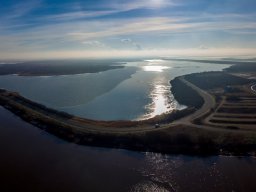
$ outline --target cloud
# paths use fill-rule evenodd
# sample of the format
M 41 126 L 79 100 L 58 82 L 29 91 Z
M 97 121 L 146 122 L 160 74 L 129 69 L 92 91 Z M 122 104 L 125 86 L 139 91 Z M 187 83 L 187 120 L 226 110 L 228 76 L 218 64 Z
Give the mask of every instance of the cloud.
M 59 4 L 48 3 L 60 13 L 49 11 L 43 0 L 29 0 L 27 1 L 17 1 L 19 3 L 12 6 L 8 13 L 1 13 L 5 16 L 0 18 L 0 50 L 13 52 L 26 50 L 28 53 L 38 50 L 42 51 L 79 50 L 83 49 L 90 50 L 108 50 L 110 46 L 113 48 L 122 46 L 122 50 L 128 48 L 131 50 L 141 52 L 149 48 L 153 49 L 188 48 L 192 48 L 207 52 L 211 49 L 203 45 L 199 47 L 200 43 L 204 43 L 210 47 L 224 47 L 228 45 L 227 42 L 234 42 L 233 46 L 255 47 L 256 38 L 253 36 L 256 32 L 256 24 L 255 22 L 256 14 L 252 13 L 231 13 L 227 12 L 222 14 L 201 13 L 202 11 L 189 11 L 185 10 L 181 12 L 170 8 L 183 5 L 177 4 L 178 0 L 129 0 L 106 0 L 94 1 L 90 3 L 83 1 L 67 4 L 63 3 Z M 41 12 L 35 15 L 33 13 L 42 6 Z M 182 11 L 182 6 L 177 9 Z M 216 40 L 218 46 L 214 45 Z M 57 9 L 62 5 L 62 9 Z M 114 41 L 113 38 L 118 39 Z
M 100 48 L 105 47 L 105 44 L 102 43 L 98 41 L 85 41 L 81 43 L 84 43 L 82 44 L 92 47 L 102 47 Z
M 79 19 L 93 18 L 103 16 L 112 14 L 118 12 L 116 11 L 71 11 L 73 12 L 68 12 L 59 14 L 55 14 L 49 15 L 45 17 L 43 17 L 39 20 L 48 20 L 53 22 L 60 21 L 67 21 Z
M 145 42 L 147 47 L 159 48 L 163 47 L 167 49 L 171 47 L 161 45 L 165 39 L 167 40 L 177 35 L 184 35 L 189 41 L 189 36 L 197 37 L 197 33 L 204 33 L 220 31 L 231 33 L 237 31 L 242 32 L 249 29 L 255 32 L 256 28 L 256 24 L 249 21 L 239 21 L 235 22 L 225 21 L 219 21 L 201 22 L 195 21 L 191 22 L 189 18 L 182 17 L 178 18 L 158 17 L 150 17 L 148 18 L 130 18 L 110 20 L 99 20 L 77 21 L 49 24 L 31 28 L 21 31 L 18 33 L 0 33 L 0 38 L 1 42 L 0 46 L 0 50 L 7 50 L 11 51 L 16 50 L 22 50 L 27 49 L 28 51 L 35 50 L 49 49 L 53 47 L 56 49 L 64 49 L 64 47 L 71 49 L 75 49 L 75 45 L 77 50 L 84 48 L 84 46 L 95 48 L 108 49 L 106 46 L 104 47 L 99 40 L 105 41 L 106 39 L 117 38 L 123 43 L 129 43 L 137 50 L 142 49 L 141 43 L 133 42 L 131 38 L 121 38 L 125 36 L 131 37 L 136 36 L 137 41 L 143 38 L 143 49 L 145 49 Z M 194 47 L 197 45 L 191 45 L 188 43 L 182 42 L 178 44 L 183 47 Z M 161 36 L 162 42 L 158 42 Z M 207 40 L 206 43 L 212 46 Z M 249 42 L 254 43 L 253 39 Z M 244 36 L 248 34 L 240 34 Z M 111 43 L 107 43 L 112 47 Z
M 141 1 L 133 0 L 128 0 L 130 1 L 124 0 L 111 0 L 113 1 L 106 0 L 108 1 L 103 0 L 100 4 L 93 5 L 87 4 L 81 3 L 83 2 L 77 3 L 73 3 L 73 5 L 68 4 L 66 7 L 69 11 L 63 13 L 48 15 L 44 17 L 40 18 L 40 20 L 59 21 L 66 21 L 80 19 L 95 18 L 114 14 L 119 13 L 135 10 L 142 9 L 158 9 L 176 6 L 180 4 L 178 4 L 173 2 L 173 0 L 139 0 Z M 86 10 L 83 10 L 85 6 Z
M 39 7 L 42 3 L 42 1 L 40 0 L 29 0 L 27 1 L 22 1 L 17 4 L 14 4 L 12 8 L 11 7 L 11 11 L 8 15 L 7 18 L 12 19 L 21 17 L 28 14 L 32 11 Z
M 126 43 L 131 43 L 133 41 L 130 39 L 121 39 L 121 42 Z
M 199 49 L 204 50 L 206 50 L 210 48 L 204 45 L 200 45 L 199 48 Z
M 134 43 L 135 47 L 136 45 L 137 50 L 142 50 L 142 48 L 140 44 Z
M 112 1 L 112 3 L 109 3 L 109 7 L 116 9 L 122 10 L 125 11 L 139 9 L 159 9 L 165 7 L 165 8 L 171 6 L 175 6 L 179 5 L 172 0 L 139 0 L 141 1 L 134 0 L 126 1 L 128 0 L 123 1 L 117 0 L 119 1 Z
M 32 12 L 39 8 L 42 4 L 42 0 L 28 0 L 26 1 L 20 1 L 19 3 L 13 4 L 10 6 L 5 7 L 4 11 L 0 13 L 0 33 L 8 31 L 8 32 L 19 29 L 28 27 L 29 28 L 33 26 L 32 23 L 27 22 L 21 18 L 25 17 L 23 16 L 27 16 Z M 1 4 L 0 7 L 1 9 Z
M 173 19 L 161 17 L 154 17 L 152 18 L 145 18 L 129 19 L 115 20 L 115 22 L 109 22 L 105 21 L 104 23 L 97 22 L 99 30 L 96 30 L 92 32 L 90 31 L 82 32 L 84 31 L 76 32 L 72 32 L 67 34 L 71 36 L 71 37 L 81 39 L 87 39 L 98 38 L 116 36 L 121 35 L 138 34 L 151 32 L 164 31 L 177 31 L 181 29 L 184 29 L 189 28 L 193 26 L 193 24 L 185 23 L 175 23 L 175 20 Z
M 142 50 L 142 46 L 136 42 L 135 42 L 129 38 L 125 39 L 121 39 L 121 42 L 127 44 L 131 44 L 129 45 L 136 46 L 134 47 L 138 50 Z

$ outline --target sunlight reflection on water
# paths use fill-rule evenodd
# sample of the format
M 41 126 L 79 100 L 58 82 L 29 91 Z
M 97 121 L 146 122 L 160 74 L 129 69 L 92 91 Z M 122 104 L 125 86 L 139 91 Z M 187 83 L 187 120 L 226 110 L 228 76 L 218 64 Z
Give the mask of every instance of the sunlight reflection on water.
M 146 160 L 145 158 L 146 164 L 139 171 L 146 179 L 146 180 L 139 183 L 132 187 L 132 192 L 145 192 L 143 191 L 156 192 L 177 191 L 178 187 L 173 176 L 174 170 L 183 165 L 183 160 L 178 157 L 172 159 L 172 160 L 166 155 L 148 152 L 145 154 Z
M 142 71 L 147 72 L 156 73 L 155 77 L 156 77 L 151 84 L 151 90 L 149 96 L 151 98 L 152 102 L 146 106 L 145 107 L 147 113 L 138 119 L 146 119 L 151 118 L 155 116 L 160 115 L 164 113 L 168 113 L 174 110 L 175 109 L 184 109 L 185 107 L 178 104 L 171 93 L 170 90 L 171 87 L 168 81 L 169 81 L 165 72 L 172 68 L 171 66 L 166 66 L 166 61 L 160 59 L 157 59 L 153 60 L 145 60 L 146 64 L 146 65 L 142 66 Z
M 150 113 L 145 116 L 145 118 L 149 118 L 158 115 L 172 111 L 175 107 L 170 96 L 170 86 L 163 85 L 162 82 L 156 82 L 153 86 L 150 97 L 152 99 L 152 103 L 146 106 L 147 111 L 150 111 Z
M 162 72 L 166 69 L 169 69 L 171 67 L 163 66 L 155 66 L 150 65 L 146 66 L 143 66 L 143 70 L 147 72 Z
M 178 103 L 174 98 L 170 91 L 171 87 L 165 77 L 161 76 L 160 76 L 151 84 L 152 88 L 149 97 L 151 98 L 152 102 L 146 106 L 145 107 L 148 112 L 147 114 L 143 115 L 144 116 L 139 119 L 146 119 L 154 117 L 161 114 L 168 113 L 176 109 L 180 110 L 185 108 L 187 106 L 183 106 Z

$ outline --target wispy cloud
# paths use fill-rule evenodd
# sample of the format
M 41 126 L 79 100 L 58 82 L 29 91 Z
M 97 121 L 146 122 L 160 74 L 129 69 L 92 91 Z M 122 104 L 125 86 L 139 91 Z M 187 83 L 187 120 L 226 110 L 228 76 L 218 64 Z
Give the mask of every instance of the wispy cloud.
M 63 21 L 67 21 L 79 19 L 93 18 L 98 17 L 115 13 L 120 12 L 118 11 L 113 11 L 107 10 L 109 11 L 73 11 L 65 13 L 57 14 L 48 15 L 48 16 L 40 18 L 40 20 L 47 20 L 53 22 Z
M 81 43 L 90 47 L 97 47 L 102 48 L 106 46 L 105 44 L 99 41 L 85 41 Z
M 126 1 L 122 0 L 124 1 L 112 1 L 108 6 L 113 9 L 113 8 L 118 10 L 123 10 L 129 11 L 127 10 L 142 9 L 157 9 L 165 7 L 174 6 L 180 5 L 176 3 L 175 4 L 173 0 L 139 0 L 141 1 L 134 0 Z
M 127 39 L 121 39 L 121 41 L 122 43 L 134 46 L 137 50 L 142 50 L 142 46 L 138 43 L 129 38 L 125 38 Z
M 107 22 L 101 23 L 97 22 L 98 24 L 99 31 L 95 30 L 96 31 L 90 31 L 82 32 L 84 31 L 68 33 L 71 37 L 81 39 L 89 39 L 106 37 L 122 35 L 137 34 L 148 32 L 163 31 L 174 31 L 176 30 L 188 28 L 188 27 L 193 25 L 194 24 L 180 23 L 176 23 L 174 19 L 166 18 L 160 18 L 157 17 L 153 18 L 149 18 L 131 19 L 121 20 L 113 22 Z
M 30 0 L 28 1 L 21 1 L 17 4 L 14 4 L 11 8 L 10 13 L 7 15 L 6 15 L 5 19 L 13 19 L 21 17 L 26 15 L 37 8 L 40 7 L 40 6 L 42 2 L 41 0 Z
M 103 23 L 97 22 L 97 26 L 98 30 L 89 31 L 85 29 L 86 30 L 81 30 L 76 32 L 66 33 L 75 39 L 91 39 L 107 37 L 124 35 L 141 34 L 154 33 L 158 34 L 165 33 L 191 33 L 200 32 L 215 31 L 230 32 L 238 30 L 247 30 L 249 29 L 256 30 L 256 23 L 248 21 L 236 21 L 238 22 L 230 21 L 213 21 L 207 22 L 203 21 L 197 22 L 190 22 L 190 18 L 181 18 L 176 20 L 174 19 L 162 17 L 157 17 L 153 18 L 146 18 L 123 20 L 115 21 L 114 23 L 110 22 L 105 22 Z
M 193 34 L 213 31 L 219 31 L 231 33 L 239 31 L 241 33 L 251 30 L 256 31 L 256 23 L 243 21 L 237 22 L 214 21 L 208 22 L 190 22 L 189 18 L 183 18 L 175 19 L 164 17 L 151 17 L 153 18 L 125 19 L 117 19 L 114 21 L 109 20 L 107 21 L 84 21 L 68 22 L 41 26 L 33 28 L 33 30 L 28 30 L 15 34 L 10 34 L 0 35 L 4 42 L 11 41 L 13 46 L 16 42 L 16 47 L 20 47 L 24 46 L 24 42 L 28 47 L 35 49 L 42 46 L 46 48 L 51 47 L 55 44 L 56 48 L 64 43 L 69 44 L 73 43 L 102 48 L 103 47 L 101 39 L 113 37 L 120 37 L 122 43 L 129 43 L 133 45 L 138 49 L 142 49 L 139 43 L 135 42 L 130 38 L 121 38 L 121 36 L 131 36 L 136 35 L 145 38 L 151 38 L 148 35 L 157 37 L 164 36 L 163 38 L 179 34 Z M 154 39 L 150 39 L 150 43 L 157 45 Z M 6 48 L 2 44 L 1 42 L 1 47 Z M 186 44 L 182 45 L 186 47 Z M 199 47 L 201 43 L 197 46 Z
M 8 11 L 5 13 L 0 13 L 0 34 L 3 33 L 10 33 L 17 32 L 13 30 L 15 30 L 27 27 L 28 28 L 29 28 L 34 25 L 33 24 L 24 20 L 23 21 L 23 17 L 27 16 L 37 9 L 42 5 L 42 0 L 29 0 L 27 1 L 21 1 L 6 8 L 4 9 Z
M 64 12 L 66 13 L 52 14 L 41 18 L 41 20 L 62 21 L 76 20 L 77 19 L 95 18 L 108 15 L 141 9 L 158 9 L 176 6 L 180 4 L 178 4 L 173 2 L 173 0 L 139 0 L 141 1 L 133 0 L 126 1 L 122 0 L 113 0 L 111 1 L 107 0 L 109 1 L 104 1 L 99 5 L 95 7 L 91 5 L 85 7 L 86 9 L 84 10 L 84 3 L 75 3 L 72 5 L 69 4 L 66 6 L 71 7 L 70 11 Z

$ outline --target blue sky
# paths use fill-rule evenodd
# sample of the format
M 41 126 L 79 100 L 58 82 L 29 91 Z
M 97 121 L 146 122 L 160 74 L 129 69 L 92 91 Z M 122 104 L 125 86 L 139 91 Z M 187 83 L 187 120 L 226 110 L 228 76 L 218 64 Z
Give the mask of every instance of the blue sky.
M 256 0 L 250 0 L 130 0 L 28 0 L 0 0 L 0 58 L 22 58 L 83 57 L 142 56 L 146 55 L 165 56 L 217 56 L 242 55 L 254 55 L 256 52 Z

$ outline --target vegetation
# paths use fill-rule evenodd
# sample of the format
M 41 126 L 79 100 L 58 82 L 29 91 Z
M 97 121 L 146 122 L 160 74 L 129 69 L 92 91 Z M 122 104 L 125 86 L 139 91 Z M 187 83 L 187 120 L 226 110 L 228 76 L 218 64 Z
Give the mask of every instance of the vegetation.
M 123 67 L 122 63 L 109 62 L 97 61 L 92 61 L 76 60 L 72 61 L 66 60 L 64 61 L 58 61 L 60 62 L 54 61 L 55 62 L 49 61 L 37 61 L 23 63 L 13 64 L 0 64 L 0 75 L 5 75 L 16 74 L 22 76 L 42 76 L 63 75 L 79 74 L 86 73 L 95 73 L 99 72 L 114 69 L 121 68 Z
M 202 97 L 194 90 L 183 82 L 178 78 L 176 78 L 170 82 L 172 86 L 171 90 L 175 98 L 179 103 L 196 109 L 200 108 L 203 104 L 204 102 Z
M 218 64 L 222 64 L 233 65 L 230 68 L 232 68 L 234 66 L 241 66 L 242 69 L 244 67 L 242 66 L 250 65 L 254 65 L 254 66 L 256 65 L 255 58 L 249 59 L 240 59 L 226 58 L 228 59 L 216 60 L 215 59 L 213 60 L 194 59 L 167 59 L 165 60 L 180 61 L 185 61 L 190 62 L 203 63 Z M 229 68 L 227 69 L 229 72 Z M 255 67 L 254 70 L 256 69 Z
M 199 73 L 187 75 L 186 74 L 185 79 L 194 84 L 198 87 L 202 89 L 207 90 L 217 88 L 224 88 L 227 86 L 236 85 L 240 85 L 247 84 L 251 82 L 251 80 L 250 80 L 232 75 L 224 72 L 206 72 L 202 73 Z
M 245 62 L 247 63 L 242 63 L 235 65 L 233 65 L 224 71 L 230 72 L 243 73 L 251 72 L 255 72 L 256 70 L 256 62 Z

